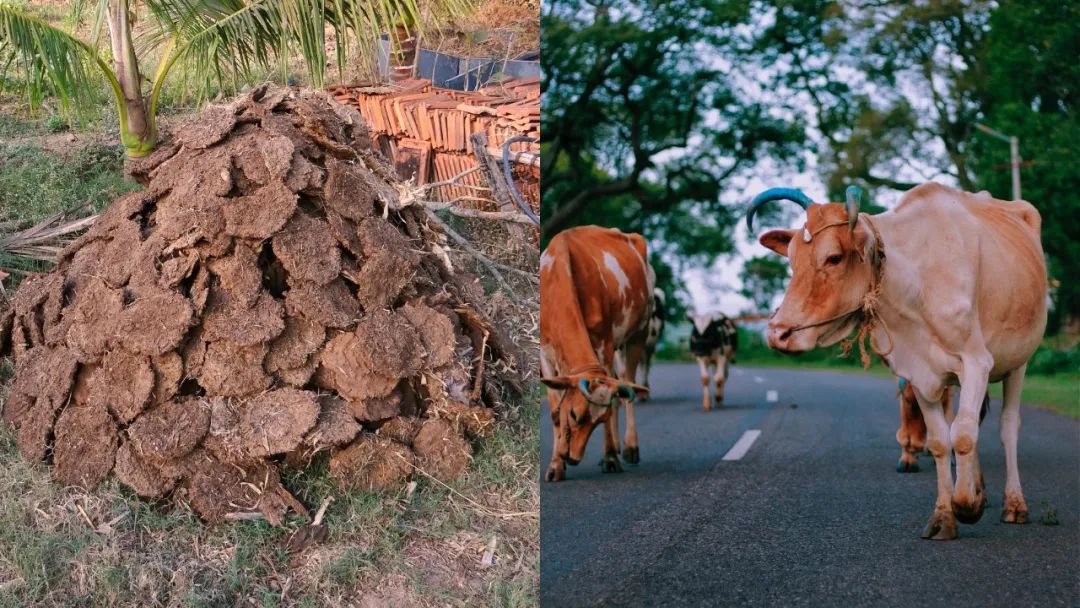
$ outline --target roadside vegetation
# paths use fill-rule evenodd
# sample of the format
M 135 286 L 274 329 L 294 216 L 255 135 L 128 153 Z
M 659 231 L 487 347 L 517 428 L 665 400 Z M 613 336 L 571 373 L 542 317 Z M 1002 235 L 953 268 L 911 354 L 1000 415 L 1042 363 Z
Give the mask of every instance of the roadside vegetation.
M 1022 400 L 1025 404 L 1041 406 L 1074 418 L 1080 418 L 1080 346 L 1064 347 L 1055 339 L 1048 337 L 1032 357 L 1029 363 L 1024 384 Z M 884 377 L 891 377 L 890 371 L 877 357 L 873 357 L 870 368 L 863 369 L 856 347 L 849 356 L 844 356 L 840 345 L 796 355 L 785 355 L 769 349 L 760 333 L 740 326 L 737 360 L 739 365 L 766 367 L 837 371 L 847 373 L 864 373 Z M 666 339 L 656 355 L 659 360 L 674 361 L 693 361 L 686 340 Z M 1001 383 L 993 383 L 991 387 L 991 397 L 1001 398 Z M 666 329 L 668 336 L 681 335 L 678 330 Z

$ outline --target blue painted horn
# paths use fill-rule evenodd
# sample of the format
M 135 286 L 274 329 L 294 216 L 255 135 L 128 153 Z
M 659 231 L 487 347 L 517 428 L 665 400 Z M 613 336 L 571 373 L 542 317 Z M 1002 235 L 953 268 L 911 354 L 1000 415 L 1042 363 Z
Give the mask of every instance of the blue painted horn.
M 857 185 L 849 185 L 846 190 L 846 201 L 845 206 L 848 216 L 849 229 L 853 230 L 858 218 L 862 194 L 862 190 Z
M 797 203 L 805 210 L 814 202 L 798 189 L 790 188 L 771 188 L 761 193 L 754 198 L 747 212 L 747 225 L 750 232 L 753 233 L 753 218 L 759 208 L 765 203 L 776 200 L 788 200 Z

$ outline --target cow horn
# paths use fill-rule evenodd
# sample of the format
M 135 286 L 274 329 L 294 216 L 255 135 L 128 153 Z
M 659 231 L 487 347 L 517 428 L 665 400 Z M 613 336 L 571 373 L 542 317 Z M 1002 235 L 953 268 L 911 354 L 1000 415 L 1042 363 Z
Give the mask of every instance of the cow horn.
M 800 190 L 792 188 L 771 188 L 761 193 L 754 198 L 747 212 L 747 226 L 751 233 L 753 232 L 753 219 L 758 209 L 765 203 L 776 200 L 788 200 L 797 203 L 805 210 L 814 202 Z
M 578 383 L 578 387 L 581 393 L 585 396 L 586 400 L 595 405 L 605 405 L 609 407 L 613 405 L 611 402 L 605 404 L 594 401 L 592 391 L 589 390 L 590 383 L 588 379 L 580 378 Z
M 857 185 L 849 185 L 846 190 L 846 201 L 845 206 L 848 216 L 849 229 L 854 230 L 855 225 L 859 214 L 862 191 Z

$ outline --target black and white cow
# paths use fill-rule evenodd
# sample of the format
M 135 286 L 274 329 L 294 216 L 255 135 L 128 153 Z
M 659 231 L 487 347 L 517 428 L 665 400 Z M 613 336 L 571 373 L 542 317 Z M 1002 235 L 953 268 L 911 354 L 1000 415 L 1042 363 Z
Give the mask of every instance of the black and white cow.
M 723 400 L 724 388 L 728 373 L 729 364 L 734 363 L 737 346 L 737 330 L 734 321 L 721 313 L 706 315 L 692 315 L 688 313 L 687 317 L 693 325 L 690 341 L 690 349 L 699 364 L 703 389 L 703 407 L 705 411 L 711 410 L 713 401 L 710 397 L 710 384 L 715 384 L 715 405 L 720 408 Z
M 647 389 L 649 386 L 649 377 L 652 359 L 662 335 L 665 323 L 665 294 L 660 288 L 654 288 L 653 301 L 653 313 L 649 322 L 644 357 L 642 364 L 643 374 L 643 384 Z M 644 397 L 638 399 L 643 401 Z

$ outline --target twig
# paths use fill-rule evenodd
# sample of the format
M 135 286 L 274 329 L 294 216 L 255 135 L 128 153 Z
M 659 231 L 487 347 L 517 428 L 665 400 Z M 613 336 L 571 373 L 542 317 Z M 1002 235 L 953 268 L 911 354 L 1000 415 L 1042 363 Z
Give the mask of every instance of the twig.
M 461 217 L 502 221 L 507 221 L 524 224 L 535 225 L 526 215 L 516 212 L 491 212 L 453 206 L 454 202 L 470 199 L 477 200 L 486 200 L 472 197 L 459 197 L 447 202 L 425 201 L 416 201 L 412 204 L 417 204 L 433 211 L 445 211 Z
M 466 239 L 451 228 L 444 222 L 436 216 L 434 212 L 428 211 L 427 215 L 429 219 L 441 227 L 448 236 L 483 265 L 484 265 L 499 284 L 509 292 L 513 293 L 513 290 L 499 271 L 494 262 L 473 247 Z
M 76 506 L 79 512 L 83 518 L 92 530 L 96 530 L 96 527 L 91 520 L 81 505 L 76 502 Z
M 485 506 L 464 495 L 430 474 L 422 468 L 406 459 L 395 451 L 390 451 L 394 456 L 400 459 L 418 472 L 441 486 L 452 494 L 461 498 L 478 510 L 490 516 L 507 519 L 523 517 L 528 518 L 539 518 L 539 513 L 535 511 L 509 512 L 503 511 L 498 511 Z
M 333 500 L 333 497 L 327 496 L 323 501 L 311 525 L 314 526 L 320 525 L 323 518 L 328 507 Z
M 248 521 L 262 519 L 266 516 L 259 512 L 233 512 L 225 515 L 224 519 L 232 521 Z
M 482 336 L 480 351 L 476 357 L 477 363 L 477 370 L 475 376 L 474 384 L 470 399 L 473 402 L 479 401 L 483 385 L 484 365 L 485 362 L 484 357 L 486 351 L 487 343 L 490 332 L 484 329 Z
M 476 172 L 482 169 L 478 166 L 466 170 L 446 180 L 425 184 L 420 187 L 422 191 L 430 190 L 442 186 L 455 185 L 456 182 L 464 177 Z

